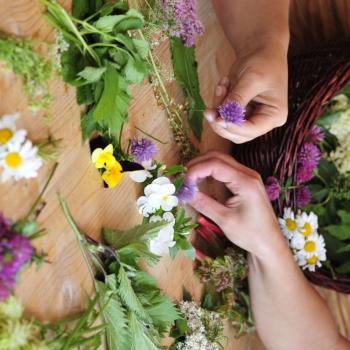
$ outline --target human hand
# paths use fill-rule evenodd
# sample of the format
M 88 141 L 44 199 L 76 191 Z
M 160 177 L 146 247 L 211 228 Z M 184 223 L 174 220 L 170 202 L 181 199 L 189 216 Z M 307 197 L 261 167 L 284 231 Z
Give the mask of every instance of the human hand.
M 238 144 L 246 142 L 264 134 L 276 127 L 282 126 L 286 122 L 288 111 L 288 82 L 287 53 L 284 45 L 280 45 L 276 43 L 274 47 L 254 49 L 238 53 L 237 60 L 232 69 L 229 78 L 225 77 L 221 79 L 214 92 L 214 104 L 212 108 L 207 108 L 205 112 L 205 116 L 213 130 L 220 136 Z M 219 115 L 217 109 L 220 105 L 230 101 L 236 101 L 242 106 L 246 108 L 246 116 L 247 120 L 240 126 L 230 123 L 225 122 Z
M 211 177 L 225 184 L 228 189 L 233 193 L 233 197 L 229 198 L 223 205 L 202 192 L 197 192 L 196 196 L 190 204 L 195 209 L 215 222 L 223 231 L 228 238 L 235 244 L 258 257 L 269 257 L 274 246 L 287 246 L 283 237 L 280 231 L 277 220 L 266 193 L 264 185 L 259 174 L 253 170 L 246 167 L 239 163 L 230 156 L 215 151 L 210 152 L 191 161 L 188 165 L 188 177 L 197 183 L 208 177 Z

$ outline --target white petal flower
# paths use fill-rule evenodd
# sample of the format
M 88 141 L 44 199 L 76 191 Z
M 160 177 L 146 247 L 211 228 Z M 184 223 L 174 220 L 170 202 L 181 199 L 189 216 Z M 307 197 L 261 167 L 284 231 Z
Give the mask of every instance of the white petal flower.
M 163 217 L 159 216 L 153 216 L 150 218 L 150 222 L 158 222 L 164 220 L 169 222 L 169 224 L 161 229 L 156 237 L 149 242 L 150 251 L 154 254 L 161 256 L 169 252 L 169 248 L 173 247 L 176 243 L 174 240 L 174 229 L 175 219 L 172 213 L 168 212 L 163 214 Z
M 19 113 L 14 113 L 16 114 L 11 114 L 2 116 L 0 119 L 0 147 L 2 147 L 8 143 L 8 142 L 13 141 L 13 139 L 16 134 L 16 121 L 19 117 Z M 24 133 L 26 134 L 25 130 L 21 130 L 21 134 L 17 134 L 17 138 Z M 24 136 L 23 138 L 20 142 L 24 142 Z
M 140 164 L 144 167 L 145 170 L 152 170 L 156 169 L 157 165 L 153 160 L 147 160 L 149 161 L 145 161 Z
M 139 170 L 135 171 L 129 172 L 129 176 L 133 181 L 138 183 L 142 183 L 148 179 L 146 178 L 152 178 L 152 174 L 147 170 Z
M 298 226 L 295 216 L 295 215 L 291 208 L 284 208 L 284 212 L 283 217 L 278 219 L 282 232 L 287 239 L 292 239 L 293 235 L 299 233 Z
M 305 236 L 299 233 L 296 233 L 291 239 L 289 243 L 289 246 L 293 249 L 298 250 L 302 249 L 305 243 Z
M 27 178 L 25 179 L 36 177 L 39 169 L 42 165 L 43 161 L 38 155 L 38 150 L 28 139 L 24 144 L 18 143 L 12 143 L 12 142 L 7 145 L 7 149 L 0 154 L 0 165 L 3 169 L 1 176 L 2 182 L 6 181 L 12 177 L 17 181 L 22 178 Z
M 296 220 L 300 233 L 306 237 L 311 235 L 317 232 L 318 226 L 318 217 L 312 212 L 311 211 L 308 215 L 306 212 L 302 212 L 301 214 L 299 213 Z
M 176 190 L 175 186 L 171 183 L 169 179 L 165 177 L 159 177 L 153 181 L 150 185 L 147 185 L 144 191 L 145 195 L 148 199 L 149 205 L 156 209 L 162 209 L 165 211 L 169 211 L 178 205 L 178 198 L 173 195 Z
M 137 203 L 137 204 L 139 208 L 139 213 L 141 214 L 145 217 L 150 217 L 148 216 L 156 211 L 156 209 L 150 205 L 147 197 L 143 196 L 142 196 L 138 198 Z

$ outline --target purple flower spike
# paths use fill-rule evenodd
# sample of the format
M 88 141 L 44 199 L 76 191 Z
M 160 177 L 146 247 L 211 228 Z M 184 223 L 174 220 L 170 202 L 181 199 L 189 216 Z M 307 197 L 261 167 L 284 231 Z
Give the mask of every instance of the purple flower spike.
M 318 165 L 319 162 L 321 158 L 321 153 L 319 148 L 315 145 L 311 143 L 304 143 L 300 150 L 299 149 L 298 158 L 298 163 L 301 167 L 305 167 L 315 169 Z
M 270 201 L 274 201 L 278 199 L 280 197 L 281 189 L 279 182 L 275 177 L 271 176 L 267 178 L 265 186 L 266 191 L 268 195 Z
M 187 177 L 186 177 L 183 183 L 179 189 L 177 193 L 177 197 L 178 197 L 180 203 L 185 204 L 192 201 L 198 191 L 198 188 L 196 183 L 191 179 Z
M 311 201 L 312 196 L 311 191 L 309 188 L 310 187 L 303 187 L 296 190 L 296 203 L 298 208 L 301 208 L 309 204 Z
M 151 140 L 147 139 L 142 139 L 136 140 L 136 139 L 131 141 L 131 151 L 136 161 L 140 163 L 152 160 L 154 156 L 158 151 L 157 147 Z
M 245 115 L 246 109 L 239 104 L 238 102 L 234 101 L 230 101 L 220 106 L 218 110 L 221 117 L 227 122 L 235 124 L 239 126 L 240 126 L 244 123 L 245 119 Z
M 324 132 L 322 128 L 316 125 L 314 125 L 310 130 L 307 135 L 306 138 L 306 142 L 309 143 L 316 145 L 320 144 L 323 141 L 324 137 Z
M 301 184 L 307 182 L 311 180 L 313 176 L 314 169 L 315 168 L 298 166 L 297 170 L 296 179 L 296 184 Z

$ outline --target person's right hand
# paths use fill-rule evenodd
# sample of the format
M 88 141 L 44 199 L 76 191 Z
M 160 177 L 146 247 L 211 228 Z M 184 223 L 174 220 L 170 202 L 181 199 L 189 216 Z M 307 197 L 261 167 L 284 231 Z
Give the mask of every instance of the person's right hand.
M 225 234 L 233 243 L 258 257 L 268 257 L 272 250 L 277 247 L 287 246 L 278 224 L 277 219 L 266 193 L 264 185 L 259 174 L 253 170 L 242 165 L 235 160 L 230 156 L 218 152 L 212 151 L 193 160 L 188 165 L 188 171 L 187 176 L 197 183 L 206 178 L 211 177 L 225 184 L 228 189 L 232 192 L 233 196 L 226 201 L 223 205 L 202 192 L 197 192 L 196 196 L 190 204 L 195 209 L 212 220 L 222 229 Z

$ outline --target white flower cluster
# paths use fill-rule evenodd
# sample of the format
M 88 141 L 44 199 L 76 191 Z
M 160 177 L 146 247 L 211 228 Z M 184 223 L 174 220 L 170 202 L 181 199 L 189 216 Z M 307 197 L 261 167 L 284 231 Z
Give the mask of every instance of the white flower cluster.
M 196 305 L 194 302 L 183 301 L 179 304 L 181 312 L 185 315 L 189 329 L 189 333 L 186 337 L 184 341 L 177 344 L 177 350 L 220 350 L 218 345 L 208 340 L 206 336 L 206 330 L 202 320 L 204 315 L 203 314 L 204 310 Z M 213 312 L 209 312 L 210 314 L 206 316 L 216 319 L 212 321 L 220 321 L 220 317 L 217 313 Z
M 32 178 L 37 176 L 39 168 L 43 165 L 43 160 L 38 155 L 38 148 L 34 146 L 31 141 L 26 139 L 27 131 L 22 129 L 17 130 L 16 125 L 16 121 L 19 117 L 19 113 L 11 115 L 5 115 L 0 118 L 0 161 L 1 181 L 4 182 L 12 178 L 17 181 L 23 178 Z
M 326 252 L 324 239 L 322 235 L 318 234 L 318 217 L 312 212 L 308 213 L 299 211 L 296 215 L 291 208 L 285 208 L 284 211 L 283 217 L 278 219 L 282 231 L 287 240 L 297 262 L 299 266 L 310 271 L 315 271 L 316 267 L 321 267 L 321 262 L 326 260 Z
M 158 235 L 150 241 L 150 251 L 155 254 L 160 256 L 168 252 L 169 248 L 173 247 L 176 243 L 174 240 L 174 229 L 175 219 L 171 211 L 175 207 L 178 205 L 178 199 L 175 195 L 176 189 L 173 183 L 166 177 L 160 177 L 152 181 L 152 183 L 146 186 L 144 190 L 144 196 L 138 197 L 137 204 L 139 208 L 139 212 L 145 217 L 150 217 L 150 222 L 155 222 L 165 220 L 169 222 L 169 225 L 159 231 Z M 160 210 L 161 215 L 151 215 Z

